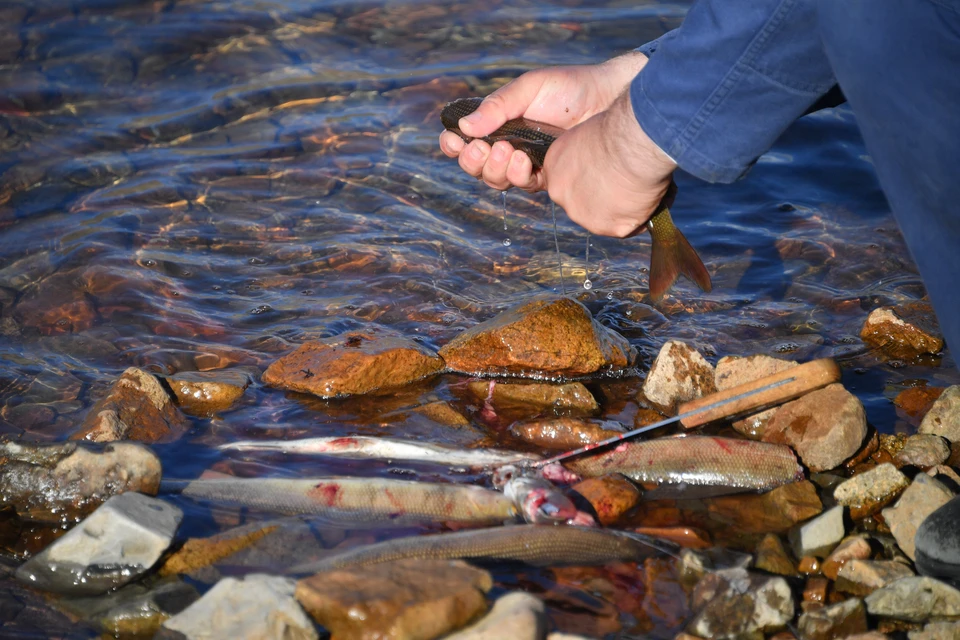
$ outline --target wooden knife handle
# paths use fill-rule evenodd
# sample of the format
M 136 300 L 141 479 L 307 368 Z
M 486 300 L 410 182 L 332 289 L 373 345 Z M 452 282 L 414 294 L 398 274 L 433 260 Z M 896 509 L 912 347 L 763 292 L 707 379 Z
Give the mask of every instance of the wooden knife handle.
M 710 422 L 748 412 L 758 411 L 796 398 L 809 392 L 839 381 L 841 375 L 839 367 L 833 359 L 823 358 L 790 368 L 780 372 L 684 403 L 678 409 L 678 415 L 695 412 L 693 415 L 682 418 L 680 423 L 686 428 L 694 428 Z M 716 403 L 785 380 L 791 380 L 774 388 L 765 390 L 718 407 L 709 406 Z

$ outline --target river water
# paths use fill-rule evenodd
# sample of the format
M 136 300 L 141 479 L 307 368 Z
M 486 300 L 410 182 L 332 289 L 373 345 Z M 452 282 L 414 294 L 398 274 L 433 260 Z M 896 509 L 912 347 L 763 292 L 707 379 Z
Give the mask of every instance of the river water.
M 463 330 L 521 301 L 564 288 L 640 349 L 640 376 L 665 339 L 688 340 L 710 358 L 759 352 L 797 359 L 834 356 L 844 367 L 844 383 L 864 402 L 870 422 L 883 433 L 910 429 L 889 400 L 903 388 L 926 381 L 940 386 L 960 381 L 950 355 L 915 363 L 888 361 L 866 348 L 857 336 L 867 313 L 877 306 L 921 298 L 924 289 L 873 173 L 852 114 L 845 106 L 804 117 L 737 185 L 707 185 L 681 174 L 673 217 L 704 259 L 715 289 L 704 295 L 685 279 L 657 306 L 645 299 L 650 237 L 621 240 L 593 237 L 585 263 L 585 232 L 560 215 L 558 233 L 562 280 L 547 196 L 508 193 L 505 231 L 500 194 L 467 176 L 438 150 L 439 110 L 450 99 L 485 94 L 523 71 L 543 65 L 597 62 L 632 48 L 680 24 L 686 3 L 527 1 L 462 2 L 203 0 L 33 0 L 0 3 L 0 382 L 0 433 L 37 440 L 61 440 L 75 431 L 94 400 L 130 365 L 161 374 L 239 366 L 261 369 L 303 341 L 378 323 L 438 348 Z M 157 447 L 169 477 L 193 477 L 210 467 L 245 475 L 393 474 L 387 464 L 335 465 L 303 459 L 220 455 L 211 445 L 255 436 L 386 434 L 462 444 L 497 443 L 501 436 L 478 419 L 476 403 L 460 394 L 454 377 L 394 397 L 327 402 L 253 386 L 237 409 L 213 419 L 193 419 L 193 429 L 179 442 Z M 550 611 L 559 627 L 600 634 L 614 632 L 594 621 L 607 614 L 625 634 L 672 635 L 677 622 L 635 612 L 621 602 L 563 584 L 553 573 L 498 573 L 499 584 L 555 594 Z M 472 420 L 471 429 L 455 431 L 403 408 L 436 399 L 449 401 Z M 640 378 L 606 384 L 604 417 L 629 418 Z M 184 535 L 209 535 L 224 522 L 185 502 Z M 422 469 L 424 480 L 444 475 Z

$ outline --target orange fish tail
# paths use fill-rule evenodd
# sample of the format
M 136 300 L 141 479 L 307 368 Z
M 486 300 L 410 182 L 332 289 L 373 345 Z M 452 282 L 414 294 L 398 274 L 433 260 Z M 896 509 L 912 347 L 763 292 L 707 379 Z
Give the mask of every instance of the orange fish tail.
M 686 276 L 705 292 L 711 291 L 712 287 L 711 278 L 698 254 L 678 228 L 674 225 L 668 209 L 664 207 L 651 218 L 649 227 L 652 239 L 649 285 L 650 296 L 655 301 L 660 299 L 673 284 L 681 273 Z

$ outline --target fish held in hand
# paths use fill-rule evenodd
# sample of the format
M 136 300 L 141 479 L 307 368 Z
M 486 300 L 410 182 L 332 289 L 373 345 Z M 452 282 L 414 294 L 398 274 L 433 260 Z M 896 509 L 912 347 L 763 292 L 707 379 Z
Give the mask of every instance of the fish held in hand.
M 659 300 L 673 284 L 680 274 L 687 276 L 704 292 L 709 292 L 712 288 L 710 276 L 698 254 L 679 229 L 674 224 L 668 207 L 662 202 L 647 224 L 652 239 L 649 284 L 650 297 L 654 300 Z M 508 121 L 495 131 L 481 139 L 491 145 L 499 141 L 506 141 L 529 156 L 534 167 L 541 168 L 551 143 L 565 131 L 555 126 L 521 117 Z M 459 129 L 459 119 L 474 112 L 482 102 L 483 98 L 463 98 L 446 104 L 441 113 L 441 122 L 446 129 L 455 133 L 468 144 L 472 139 Z

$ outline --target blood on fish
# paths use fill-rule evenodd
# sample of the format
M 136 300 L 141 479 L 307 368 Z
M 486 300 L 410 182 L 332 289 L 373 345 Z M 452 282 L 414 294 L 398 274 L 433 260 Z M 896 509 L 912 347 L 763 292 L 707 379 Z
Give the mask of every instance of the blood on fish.
M 356 446 L 358 443 L 356 438 L 348 437 L 342 437 L 331 440 L 327 443 L 329 447 L 333 448 L 340 447 L 345 447 Z
M 732 453 L 732 448 L 728 445 L 729 440 L 725 439 L 715 438 L 714 439 L 719 448 L 728 453 Z
M 404 507 L 403 502 L 392 493 L 391 490 L 384 488 L 383 490 L 384 494 L 393 506 L 394 506 L 402 512 L 404 511 Z
M 341 489 L 339 485 L 335 483 L 328 483 L 324 482 L 316 485 L 309 493 L 311 497 L 315 497 L 327 506 L 334 506 L 337 502 Z

